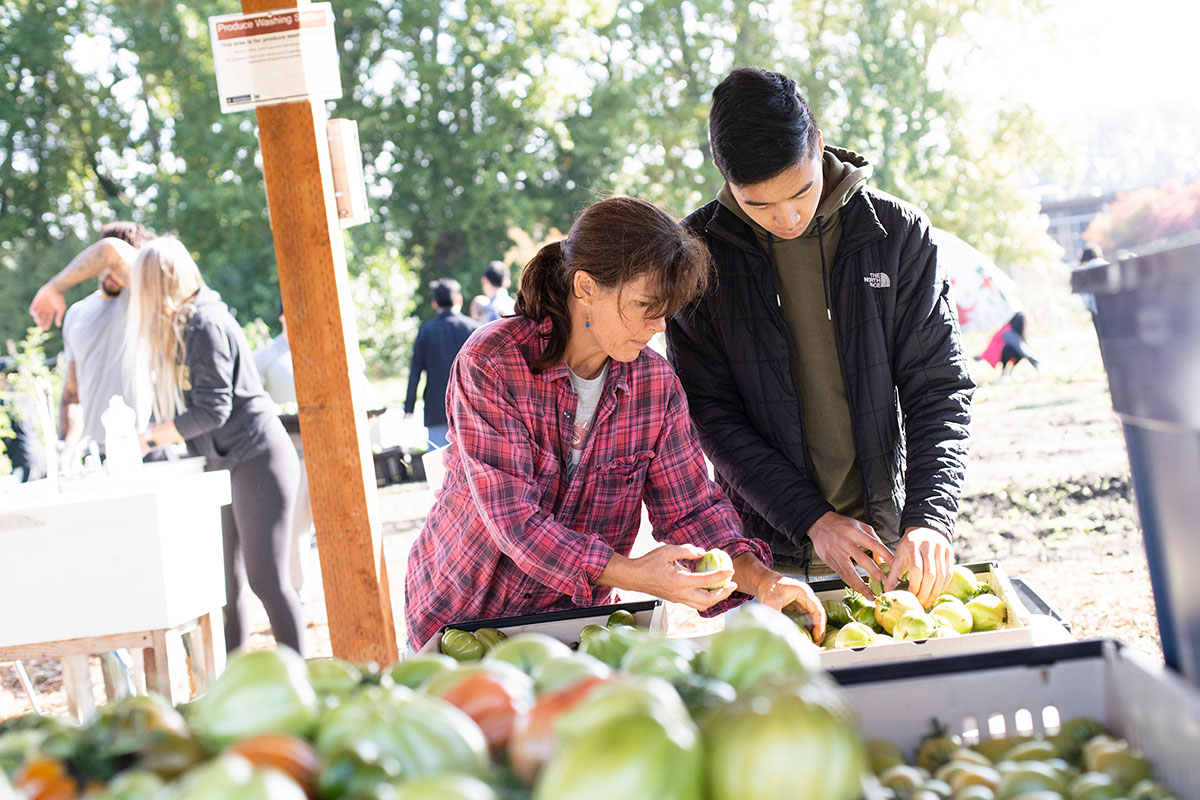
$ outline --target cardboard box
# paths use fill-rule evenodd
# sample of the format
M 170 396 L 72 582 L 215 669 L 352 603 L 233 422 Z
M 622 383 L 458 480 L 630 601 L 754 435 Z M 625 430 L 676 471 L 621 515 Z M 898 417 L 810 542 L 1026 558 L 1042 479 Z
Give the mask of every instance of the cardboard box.
M 981 562 L 964 565 L 975 573 L 977 579 L 988 584 L 996 595 L 1005 602 L 1008 609 L 1008 617 L 1004 627 L 994 631 L 971 633 L 955 637 L 888 643 L 850 649 L 822 650 L 820 655 L 822 666 L 828 669 L 859 664 L 975 653 L 1061 642 L 1070 639 L 1069 633 L 1059 624 L 1048 617 L 1033 618 L 1001 568 L 994 562 Z M 820 600 L 839 599 L 845 595 L 845 583 L 839 578 L 813 580 L 810 585 Z

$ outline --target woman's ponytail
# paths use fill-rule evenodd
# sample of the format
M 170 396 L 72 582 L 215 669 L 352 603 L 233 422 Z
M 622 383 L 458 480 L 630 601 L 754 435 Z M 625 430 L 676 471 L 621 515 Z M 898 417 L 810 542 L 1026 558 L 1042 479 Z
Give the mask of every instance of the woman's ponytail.
M 570 333 L 569 291 L 568 272 L 565 266 L 563 244 L 560 240 L 542 247 L 521 273 L 520 286 L 515 303 L 515 313 L 539 323 L 548 318 L 552 321 L 545 350 L 530 366 L 535 374 L 540 373 L 559 362 L 565 352 Z

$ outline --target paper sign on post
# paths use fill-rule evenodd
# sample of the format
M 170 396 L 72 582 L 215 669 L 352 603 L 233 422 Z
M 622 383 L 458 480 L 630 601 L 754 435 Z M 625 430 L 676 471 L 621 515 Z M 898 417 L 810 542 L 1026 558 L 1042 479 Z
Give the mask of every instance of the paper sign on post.
M 251 14 L 233 14 L 210 17 L 209 22 L 221 112 L 229 113 L 264 105 L 308 99 L 334 99 L 342 95 L 332 8 L 328 1 L 294 9 L 283 9 Z

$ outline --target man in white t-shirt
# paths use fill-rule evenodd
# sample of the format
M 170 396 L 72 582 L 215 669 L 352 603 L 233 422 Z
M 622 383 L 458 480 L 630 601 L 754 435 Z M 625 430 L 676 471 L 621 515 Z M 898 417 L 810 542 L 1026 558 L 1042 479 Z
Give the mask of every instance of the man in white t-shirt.
M 83 251 L 38 291 L 29 310 L 40 327 L 47 330 L 54 322 L 62 325 L 67 366 L 60 409 L 59 438 L 70 443 L 80 436 L 90 437 L 102 448 L 104 437 L 101 415 L 113 395 L 122 395 L 130 407 L 137 408 L 122 378 L 125 329 L 130 293 L 125 289 L 136 254 L 149 235 L 141 225 L 133 222 L 113 222 L 103 227 L 100 240 Z M 64 294 L 67 289 L 93 276 L 98 276 L 98 290 L 66 310 Z M 139 429 L 148 421 L 139 419 Z
M 481 285 L 484 295 L 488 298 L 483 308 L 481 322 L 489 322 L 513 314 L 515 301 L 509 294 L 508 290 L 511 284 L 511 280 L 508 269 L 502 261 L 493 261 L 485 268 L 481 281 Z

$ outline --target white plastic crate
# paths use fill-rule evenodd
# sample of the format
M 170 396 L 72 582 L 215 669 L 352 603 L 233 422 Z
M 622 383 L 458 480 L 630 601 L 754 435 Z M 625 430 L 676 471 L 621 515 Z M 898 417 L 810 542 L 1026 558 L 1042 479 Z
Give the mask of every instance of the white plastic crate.
M 421 647 L 420 652 L 437 652 L 443 632 L 451 628 L 472 631 L 482 628 L 496 628 L 511 637 L 521 633 L 536 632 L 551 636 L 573 647 L 578 645 L 580 631 L 588 624 L 605 625 L 610 615 L 616 610 L 626 610 L 632 613 L 637 626 L 661 635 L 665 634 L 666 619 L 663 602 L 659 600 L 646 601 L 581 608 L 558 612 L 551 612 L 494 619 L 458 622 L 445 625 Z
M 1200 800 L 1200 691 L 1141 653 L 1110 639 L 911 662 L 857 667 L 831 671 L 831 676 L 842 685 L 843 694 L 857 711 L 866 738 L 893 741 L 911 759 L 922 738 L 932 730 L 934 721 L 968 743 L 1020 733 L 1055 733 L 1060 723 L 1081 715 L 1095 718 L 1142 750 L 1152 762 L 1157 779 L 1172 789 L 1178 800 Z
M 1008 618 L 1003 628 L 992 631 L 972 633 L 954 637 L 889 643 L 850 649 L 822 650 L 820 657 L 822 666 L 829 669 L 854 665 L 975 653 L 1063 642 L 1070 639 L 1069 633 L 1059 624 L 1049 617 L 1031 615 L 999 565 L 992 561 L 964 565 L 973 571 L 979 581 L 987 583 L 1008 608 Z M 811 581 L 811 585 L 819 600 L 841 599 L 845 593 L 845 584 L 838 578 Z

